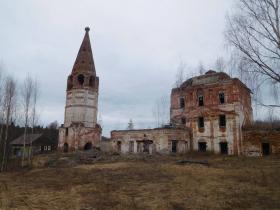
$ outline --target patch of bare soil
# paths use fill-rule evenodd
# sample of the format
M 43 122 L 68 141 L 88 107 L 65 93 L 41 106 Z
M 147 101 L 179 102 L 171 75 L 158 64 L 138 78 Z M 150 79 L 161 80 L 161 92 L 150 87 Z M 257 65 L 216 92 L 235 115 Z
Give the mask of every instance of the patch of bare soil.
M 34 160 L 36 167 L 31 170 L 4 173 L 0 175 L 0 209 L 59 209 L 88 209 L 108 209 L 133 210 L 156 209 L 160 210 L 171 209 L 181 210 L 186 209 L 280 209 L 280 184 L 279 180 L 280 168 L 280 157 L 257 158 L 231 157 L 193 154 L 184 156 L 128 156 L 97 154 L 77 154 L 42 156 Z

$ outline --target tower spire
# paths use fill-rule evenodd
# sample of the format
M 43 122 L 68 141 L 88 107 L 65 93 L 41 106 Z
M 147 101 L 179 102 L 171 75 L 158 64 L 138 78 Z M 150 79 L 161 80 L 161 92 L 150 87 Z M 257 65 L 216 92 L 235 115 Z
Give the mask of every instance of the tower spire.
M 72 73 L 81 72 L 87 72 L 92 74 L 95 76 L 96 76 L 96 72 L 93 58 L 90 40 L 89 35 L 90 28 L 86 26 L 85 30 L 85 34 L 81 45 L 75 61 L 72 71 Z

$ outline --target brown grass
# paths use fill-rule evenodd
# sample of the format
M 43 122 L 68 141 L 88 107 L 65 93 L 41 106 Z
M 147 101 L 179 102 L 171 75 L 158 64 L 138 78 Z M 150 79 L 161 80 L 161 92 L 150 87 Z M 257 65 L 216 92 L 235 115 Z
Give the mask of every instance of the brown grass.
M 202 156 L 196 155 L 195 157 L 185 156 L 172 156 L 137 159 L 129 158 L 120 158 L 114 161 L 105 160 L 89 165 L 79 165 L 66 167 L 36 168 L 32 170 L 0 174 L 0 209 L 44 209 L 48 210 L 77 209 L 117 209 L 121 210 L 130 209 L 140 210 L 145 209 L 156 209 L 160 210 L 171 209 L 179 210 L 184 209 L 280 209 L 280 184 L 279 180 L 280 170 L 280 157 L 258 158 L 252 158 L 212 156 Z M 187 165 L 178 165 L 176 161 L 191 158 L 209 160 L 210 167 L 195 164 Z

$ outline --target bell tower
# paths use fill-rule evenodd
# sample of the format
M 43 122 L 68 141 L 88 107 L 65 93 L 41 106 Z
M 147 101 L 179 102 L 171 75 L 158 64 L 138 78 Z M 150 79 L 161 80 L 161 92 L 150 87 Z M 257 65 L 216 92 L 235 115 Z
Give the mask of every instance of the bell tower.
M 85 27 L 85 34 L 74 64 L 71 73 L 68 77 L 67 82 L 66 101 L 64 123 L 59 132 L 59 149 L 66 152 L 75 150 L 90 149 L 93 147 L 98 147 L 101 139 L 101 129 L 97 122 L 98 103 L 99 83 L 99 79 L 96 74 L 89 35 L 90 27 Z

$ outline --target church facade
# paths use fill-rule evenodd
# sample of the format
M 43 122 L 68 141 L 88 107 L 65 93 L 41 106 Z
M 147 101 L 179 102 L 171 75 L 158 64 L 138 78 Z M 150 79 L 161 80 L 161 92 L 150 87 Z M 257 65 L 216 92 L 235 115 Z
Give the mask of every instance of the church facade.
M 64 123 L 59 130 L 59 141 L 58 146 L 59 150 L 66 152 L 70 151 L 91 149 L 93 147 L 99 147 L 102 131 L 100 126 L 97 122 L 98 105 L 99 83 L 99 78 L 97 77 L 94 62 L 89 35 L 89 29 L 87 26 L 85 29 L 85 34 L 73 67 L 72 71 L 67 80 L 66 101 Z

